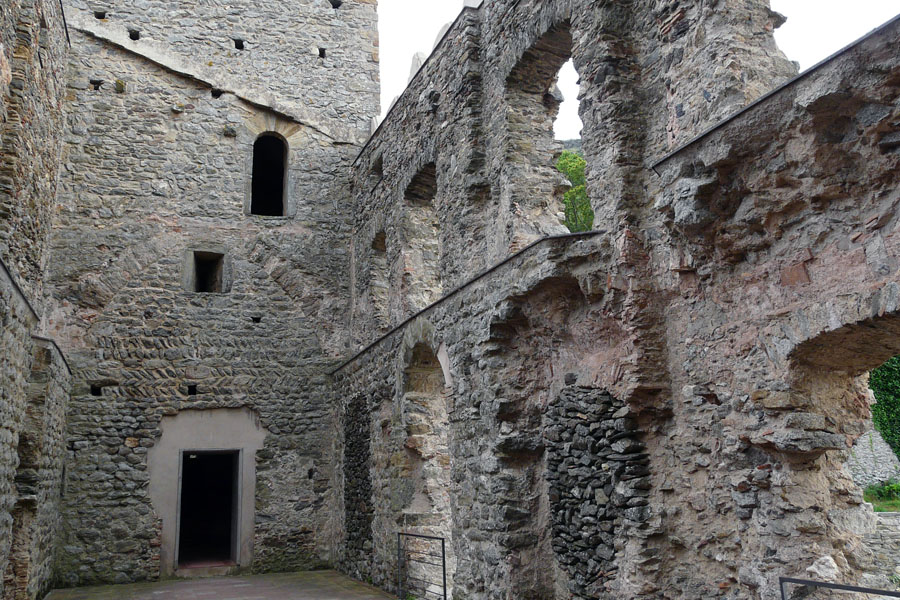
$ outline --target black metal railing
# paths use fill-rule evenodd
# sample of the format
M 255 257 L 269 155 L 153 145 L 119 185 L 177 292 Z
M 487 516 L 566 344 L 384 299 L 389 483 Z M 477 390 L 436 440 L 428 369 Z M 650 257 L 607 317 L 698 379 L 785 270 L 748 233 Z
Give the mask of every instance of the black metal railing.
M 397 560 L 398 570 L 397 579 L 398 599 L 403 600 L 447 600 L 446 554 L 445 539 L 440 537 L 398 532 L 397 537 Z
M 794 578 L 782 577 L 779 580 L 782 600 L 788 600 L 786 588 L 789 585 L 805 586 L 840 591 L 855 592 L 865 594 L 869 594 L 892 598 L 900 598 L 900 592 L 883 590 L 854 586 L 821 582 Z

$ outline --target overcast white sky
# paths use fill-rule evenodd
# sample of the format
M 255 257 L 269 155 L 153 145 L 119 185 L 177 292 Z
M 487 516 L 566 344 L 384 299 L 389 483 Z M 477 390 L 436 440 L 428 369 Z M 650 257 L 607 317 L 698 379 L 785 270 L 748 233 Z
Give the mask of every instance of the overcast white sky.
M 772 8 L 788 17 L 788 22 L 775 33 L 777 42 L 790 59 L 800 63 L 801 70 L 806 69 L 900 13 L 900 0 L 771 0 Z M 456 18 L 462 8 L 463 0 L 378 0 L 382 94 L 382 109 L 385 113 L 392 100 L 401 93 L 407 84 L 413 55 L 418 52 L 429 54 L 442 27 Z M 556 126 L 556 136 L 562 140 L 580 137 L 581 124 L 577 114 L 577 75 L 571 65 L 567 65 L 560 74 L 559 86 L 567 100 L 562 106 Z

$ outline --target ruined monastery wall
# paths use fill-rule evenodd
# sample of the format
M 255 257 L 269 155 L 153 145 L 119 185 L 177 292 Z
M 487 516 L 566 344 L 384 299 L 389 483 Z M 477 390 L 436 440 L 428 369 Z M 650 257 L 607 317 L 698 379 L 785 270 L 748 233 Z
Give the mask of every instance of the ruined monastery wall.
M 63 423 L 66 410 L 69 376 L 61 355 L 52 343 L 33 337 L 40 332 L 40 320 L 44 307 L 44 268 L 58 173 L 66 56 L 68 51 L 63 15 L 57 2 L 28 1 L 7 3 L 0 18 L 0 358 L 0 576 L 0 598 L 35 598 L 49 587 L 51 576 L 50 565 L 57 532 L 62 471 Z
M 132 582 L 185 574 L 176 554 L 180 476 L 191 458 L 231 452 L 233 472 L 222 477 L 238 493 L 232 573 L 333 567 L 395 591 L 398 530 L 446 539 L 449 583 L 455 600 L 777 599 L 780 575 L 889 587 L 897 539 L 892 516 L 879 522 L 843 462 L 871 421 L 866 373 L 900 351 L 900 187 L 900 20 L 896 19 L 817 69 L 789 82 L 796 69 L 775 47 L 772 32 L 783 20 L 762 0 L 705 1 L 488 0 L 467 5 L 371 137 L 378 106 L 378 48 L 375 0 L 296 0 L 284 3 L 122 0 L 112 4 L 66 0 L 67 29 L 55 0 L 8 0 L 0 19 L 0 597 L 33 600 L 50 586 Z M 561 147 L 551 132 L 561 101 L 556 73 L 571 58 L 578 70 L 588 193 L 596 214 L 593 231 L 569 236 L 560 221 L 566 183 L 552 165 Z M 276 149 L 264 166 L 286 172 L 278 216 L 262 216 L 253 204 L 254 154 L 267 144 Z
M 343 448 L 368 449 L 366 457 L 344 455 L 344 568 L 391 587 L 397 530 L 439 533 L 450 540 L 454 595 L 483 598 L 548 598 L 570 592 L 582 598 L 775 598 L 780 575 L 817 575 L 877 584 L 874 556 L 863 542 L 876 521 L 841 463 L 869 413 L 862 374 L 898 351 L 894 330 L 896 264 L 891 248 L 896 159 L 896 23 L 661 163 L 667 154 L 795 74 L 770 37 L 781 18 L 760 1 L 717 7 L 667 7 L 646 2 L 584 7 L 579 2 L 494 2 L 464 11 L 355 162 L 353 344 L 362 351 L 336 374 Z M 558 232 L 558 184 L 549 168 L 554 145 L 548 129 L 559 101 L 552 87 L 556 71 L 571 55 L 579 71 L 589 194 L 596 209 L 596 234 L 543 241 L 410 322 L 415 311 L 540 237 Z M 604 480 L 604 440 L 567 431 L 588 455 L 558 455 L 555 418 L 571 418 L 568 401 L 579 394 L 622 403 L 630 427 L 609 445 L 628 439 L 621 463 L 634 471 Z M 444 392 L 421 397 L 410 383 L 423 345 L 440 359 Z M 554 474 L 557 465 L 584 458 L 585 473 Z M 449 503 L 428 489 L 450 471 Z M 592 535 L 596 524 L 588 553 L 573 542 L 572 531 Z M 572 513 L 573 500 L 558 491 L 559 484 L 586 500 Z M 579 479 L 612 483 L 612 496 L 604 486 L 580 486 Z M 424 418 L 446 409 L 448 426 Z M 839 337 L 815 340 L 829 330 Z

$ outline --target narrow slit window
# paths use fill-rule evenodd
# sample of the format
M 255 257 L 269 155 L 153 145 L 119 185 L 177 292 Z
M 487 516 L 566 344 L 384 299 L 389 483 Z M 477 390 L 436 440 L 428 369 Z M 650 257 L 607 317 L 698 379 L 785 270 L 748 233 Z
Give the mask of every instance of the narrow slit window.
M 287 168 L 287 144 L 282 138 L 271 134 L 262 134 L 254 144 L 252 184 L 251 214 L 263 216 L 283 216 L 285 212 L 285 183 Z
M 224 256 L 221 254 L 205 252 L 194 252 L 194 291 L 200 293 L 221 293 L 223 289 L 223 274 Z
M 244 50 L 245 48 L 245 43 L 243 39 L 238 38 L 234 38 L 234 43 L 235 49 L 240 50 Z
M 320 48 L 318 49 L 319 53 L 319 57 L 324 59 L 325 57 L 326 59 L 326 49 L 324 48 Z

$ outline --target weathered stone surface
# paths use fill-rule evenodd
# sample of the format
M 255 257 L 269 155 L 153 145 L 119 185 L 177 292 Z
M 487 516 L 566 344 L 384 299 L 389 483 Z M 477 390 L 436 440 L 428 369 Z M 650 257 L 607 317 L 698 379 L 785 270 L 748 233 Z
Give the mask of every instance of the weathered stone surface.
M 872 485 L 876 485 L 891 480 L 900 480 L 900 461 L 891 448 L 884 440 L 878 431 L 871 429 L 859 437 L 849 452 L 847 466 L 851 473 L 855 482 L 862 488 Z
M 253 564 L 258 572 L 332 564 L 391 590 L 397 577 L 397 530 L 433 534 L 447 539 L 449 583 L 455 598 L 776 598 L 778 576 L 812 574 L 842 581 L 879 577 L 876 519 L 843 465 L 848 449 L 869 427 L 869 397 L 864 373 L 900 351 L 897 172 L 900 21 L 724 123 L 731 114 L 793 75 L 771 32 L 784 20 L 760 0 L 692 4 L 656 1 L 497 0 L 467 5 L 376 133 L 362 146 L 377 104 L 375 2 L 204 3 L 191 9 L 163 0 L 126 0 L 108 8 L 71 0 L 70 56 L 52 3 L 42 7 L 48 44 L 42 53 L 38 9 L 44 3 L 9 2 L 0 20 L 4 160 L 14 176 L 0 179 L 4 260 L 27 294 L 1 285 L 0 562 L 13 581 L 38 594 L 46 579 L 51 540 L 58 548 L 54 574 L 60 582 L 127 582 L 160 574 L 160 521 L 148 499 L 148 451 L 159 439 L 161 418 L 187 409 L 252 408 L 269 434 L 257 458 Z M 598 231 L 583 235 L 536 240 L 562 232 L 552 123 L 560 102 L 555 77 L 570 57 L 579 72 L 588 189 Z M 249 215 L 253 143 L 270 131 L 288 143 L 285 217 Z M 66 426 L 67 483 L 62 506 L 62 535 L 54 536 L 63 375 L 36 369 L 31 329 L 41 315 L 45 332 L 60 337 L 76 379 Z M 54 418 L 43 422 L 49 466 L 17 469 L 19 436 L 27 431 L 29 373 L 40 383 Z M 222 293 L 196 293 L 193 251 L 222 257 Z M 31 553 L 4 546 L 34 539 Z
M 160 575 L 160 520 L 149 498 L 148 449 L 159 440 L 161 417 L 187 410 L 249 407 L 270 435 L 257 455 L 253 562 L 239 567 L 258 572 L 318 568 L 334 554 L 332 457 L 327 452 L 331 422 L 325 373 L 346 350 L 344 317 L 350 282 L 346 277 L 349 164 L 377 109 L 377 54 L 374 3 L 348 1 L 337 11 L 325 0 L 266 7 L 251 2 L 187 7 L 173 2 L 122 2 L 106 7 L 75 1 L 68 5 L 72 46 L 68 75 L 63 166 L 47 276 L 52 301 L 46 326 L 63 341 L 77 375 L 68 427 L 68 484 L 63 506 L 64 529 L 55 572 L 65 585 L 154 579 Z M 284 217 L 249 215 L 254 142 L 262 133 L 274 133 L 288 144 Z M 192 280 L 193 251 L 223 254 L 223 293 L 195 293 Z M 140 40 L 130 39 L 128 30 L 140 30 Z M 319 58 L 318 47 L 328 48 L 327 59 Z

